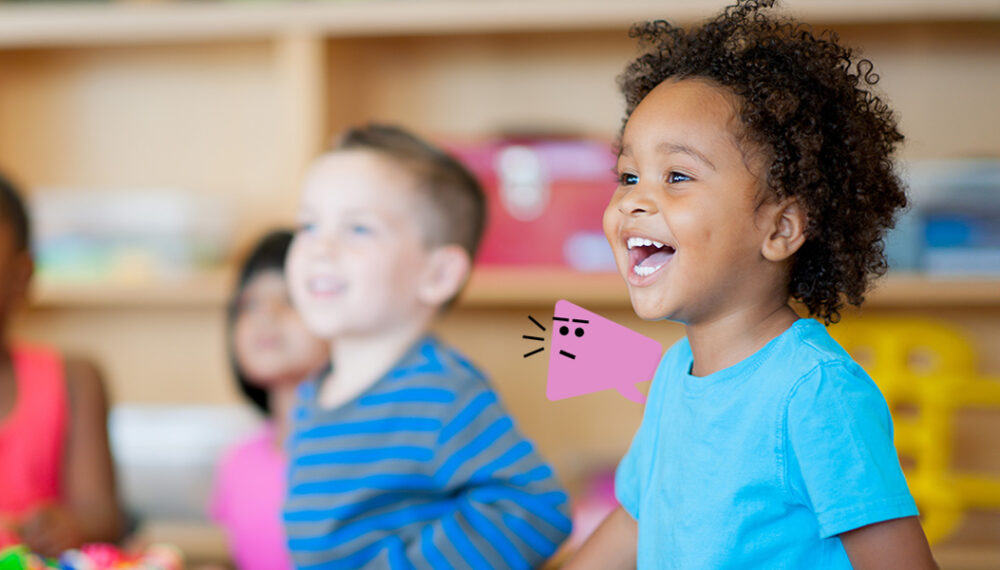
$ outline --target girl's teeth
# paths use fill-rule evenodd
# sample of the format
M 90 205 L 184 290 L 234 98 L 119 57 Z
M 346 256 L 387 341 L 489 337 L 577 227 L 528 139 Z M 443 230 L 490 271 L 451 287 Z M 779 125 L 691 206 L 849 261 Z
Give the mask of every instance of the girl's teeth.
M 633 266 L 633 272 L 640 276 L 646 276 L 651 274 L 658 270 L 664 264 L 660 264 L 660 265 L 649 267 L 639 265 Z
M 648 246 L 654 246 L 658 248 L 662 248 L 664 244 L 657 241 L 639 237 L 629 237 L 626 243 L 628 249 L 631 249 L 635 247 Z

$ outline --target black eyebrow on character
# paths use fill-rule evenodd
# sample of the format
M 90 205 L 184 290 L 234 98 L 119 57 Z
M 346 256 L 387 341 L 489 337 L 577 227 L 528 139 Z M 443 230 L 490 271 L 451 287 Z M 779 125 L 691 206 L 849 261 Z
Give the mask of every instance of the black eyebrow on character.
M 570 320 L 567 318 L 557 317 L 553 317 L 553 320 L 556 321 L 564 321 L 568 322 Z
M 589 323 L 589 320 L 581 319 L 572 319 L 572 322 L 585 323 Z

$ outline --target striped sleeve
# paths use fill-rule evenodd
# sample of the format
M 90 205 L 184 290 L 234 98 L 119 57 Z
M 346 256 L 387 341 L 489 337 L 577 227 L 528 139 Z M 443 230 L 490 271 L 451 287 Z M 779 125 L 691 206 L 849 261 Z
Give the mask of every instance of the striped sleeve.
M 434 479 L 453 499 L 453 508 L 441 516 L 422 525 L 418 534 L 406 547 L 406 557 L 417 568 L 534 568 L 552 555 L 572 529 L 568 513 L 568 497 L 558 484 L 550 467 L 543 462 L 530 442 L 521 436 L 491 390 L 482 388 L 460 398 L 439 434 Z

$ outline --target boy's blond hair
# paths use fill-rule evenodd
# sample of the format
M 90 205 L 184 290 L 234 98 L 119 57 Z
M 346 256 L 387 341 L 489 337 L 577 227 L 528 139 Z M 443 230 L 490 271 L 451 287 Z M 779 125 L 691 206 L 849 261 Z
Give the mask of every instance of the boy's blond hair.
M 461 245 L 471 259 L 475 257 L 482 236 L 486 215 L 486 199 L 480 183 L 458 160 L 442 150 L 396 126 L 370 124 L 365 126 L 348 129 L 335 142 L 330 151 L 365 150 L 376 152 L 397 162 L 412 174 L 417 183 L 417 189 L 427 205 L 428 213 L 420 222 L 427 246 L 434 247 L 451 244 Z

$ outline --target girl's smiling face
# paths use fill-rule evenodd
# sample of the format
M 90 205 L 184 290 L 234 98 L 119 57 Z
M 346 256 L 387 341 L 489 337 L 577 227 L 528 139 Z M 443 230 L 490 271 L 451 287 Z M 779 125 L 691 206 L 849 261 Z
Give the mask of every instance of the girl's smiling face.
M 625 127 L 617 168 L 619 185 L 604 214 L 603 225 L 619 269 L 627 283 L 634 310 L 643 319 L 669 319 L 692 324 L 721 317 L 753 301 L 742 294 L 745 286 L 769 279 L 772 271 L 760 250 L 769 232 L 766 216 L 772 215 L 771 200 L 764 201 L 764 184 L 756 172 L 763 172 L 762 159 L 741 147 L 735 96 L 724 88 L 702 79 L 668 80 L 654 88 L 633 111 Z

